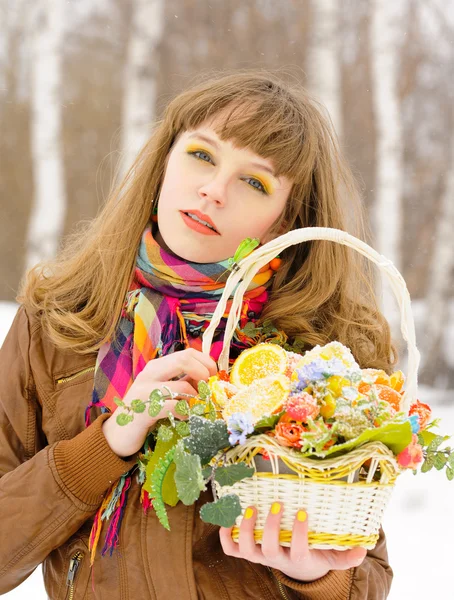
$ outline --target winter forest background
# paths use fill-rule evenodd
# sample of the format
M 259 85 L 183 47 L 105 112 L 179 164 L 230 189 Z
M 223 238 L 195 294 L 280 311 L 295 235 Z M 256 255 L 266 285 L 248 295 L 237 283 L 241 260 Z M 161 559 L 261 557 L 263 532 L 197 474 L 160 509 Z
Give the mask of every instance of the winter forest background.
M 167 102 L 201 73 L 228 68 L 260 67 L 286 70 L 282 75 L 298 79 L 326 105 L 348 160 L 361 183 L 373 234 L 373 247 L 392 260 L 405 278 L 413 301 L 418 343 L 422 356 L 420 399 L 428 401 L 443 420 L 443 431 L 454 433 L 454 117 L 454 0 L 209 0 L 0 0 L 0 344 L 16 309 L 14 300 L 23 271 L 43 258 L 54 256 L 63 238 L 81 221 L 94 217 L 112 185 L 117 167 L 122 171 L 129 166 Z M 454 552 L 454 482 L 449 484 L 441 473 L 431 473 L 415 477 L 408 473 L 399 481 L 384 522 L 395 577 L 390 599 L 453 598 L 450 574 Z M 6 598 L 46 598 L 38 571 Z M 383 309 L 392 324 L 397 342 L 401 340 L 396 309 L 384 286 Z M 405 352 L 401 345 L 402 363 L 399 367 L 405 370 Z

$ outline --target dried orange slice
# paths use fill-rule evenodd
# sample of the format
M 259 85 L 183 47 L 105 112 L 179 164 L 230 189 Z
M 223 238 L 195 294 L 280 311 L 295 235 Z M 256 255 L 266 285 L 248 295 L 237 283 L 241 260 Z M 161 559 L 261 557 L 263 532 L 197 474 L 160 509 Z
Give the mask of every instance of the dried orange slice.
M 234 363 L 230 376 L 230 381 L 239 388 L 243 388 L 250 385 L 256 381 L 271 375 L 285 373 L 288 362 L 287 353 L 283 348 L 275 344 L 267 343 L 257 344 L 257 345 L 242 352 Z
M 263 416 L 274 414 L 280 411 L 290 392 L 290 380 L 284 375 L 278 374 L 268 376 L 257 380 L 246 388 L 242 389 L 229 400 L 222 411 L 223 417 L 226 421 L 233 414 L 238 412 L 245 413 L 251 413 L 254 423 Z
M 400 393 L 394 390 L 390 387 L 385 385 L 378 384 L 374 385 L 377 390 L 377 394 L 380 399 L 385 401 L 389 403 L 396 411 L 400 411 L 400 404 L 402 397 Z
M 391 387 L 398 392 L 401 392 L 404 384 L 405 382 L 405 377 L 402 371 L 398 371 L 394 372 L 390 377 L 390 387 Z
M 390 378 L 385 371 L 371 368 L 362 369 L 362 374 L 370 377 L 373 383 L 381 385 L 385 385 L 391 387 L 390 382 Z
M 207 384 L 212 394 L 212 398 L 217 405 L 221 408 L 225 406 L 229 399 L 239 391 L 235 386 L 228 382 L 220 379 L 216 376 L 211 376 L 208 380 Z

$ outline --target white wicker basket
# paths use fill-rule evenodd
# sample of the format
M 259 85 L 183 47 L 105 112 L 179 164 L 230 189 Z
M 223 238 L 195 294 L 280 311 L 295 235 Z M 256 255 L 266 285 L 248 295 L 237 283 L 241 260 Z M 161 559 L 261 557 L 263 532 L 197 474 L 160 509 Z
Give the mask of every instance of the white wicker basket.
M 256 474 L 231 486 L 215 486 L 218 497 L 234 492 L 239 496 L 242 509 L 252 505 L 258 509 L 254 534 L 257 543 L 261 543 L 265 521 L 272 503 L 276 501 L 282 502 L 284 509 L 281 523 L 280 544 L 290 546 L 293 522 L 297 511 L 303 508 L 308 512 L 309 528 L 309 545 L 313 548 L 342 550 L 358 546 L 373 548 L 377 542 L 383 514 L 400 470 L 393 453 L 381 442 L 370 442 L 340 457 L 321 459 L 302 458 L 298 451 L 280 445 L 268 435 L 258 435 L 247 439 L 245 444 L 231 448 L 225 455 L 225 464 L 244 461 L 256 468 Z M 408 348 L 408 371 L 401 406 L 407 413 L 411 403 L 417 399 L 417 375 L 420 357 L 416 346 L 414 322 L 412 314 L 410 297 L 404 280 L 391 261 L 360 240 L 341 230 L 326 228 L 304 228 L 292 231 L 264 245 L 242 260 L 229 277 L 211 322 L 203 337 L 203 351 L 209 353 L 214 333 L 225 311 L 227 301 L 234 291 L 233 301 L 226 326 L 223 349 L 218 362 L 220 369 L 228 370 L 230 342 L 240 317 L 243 296 L 255 273 L 288 246 L 311 240 L 327 240 L 343 244 L 359 252 L 376 264 L 387 277 L 399 305 L 401 320 L 401 331 Z M 264 448 L 271 458 L 269 470 L 258 470 L 254 458 Z M 242 516 L 239 516 L 232 531 L 232 538 L 237 539 Z M 367 462 L 367 469 L 362 467 Z

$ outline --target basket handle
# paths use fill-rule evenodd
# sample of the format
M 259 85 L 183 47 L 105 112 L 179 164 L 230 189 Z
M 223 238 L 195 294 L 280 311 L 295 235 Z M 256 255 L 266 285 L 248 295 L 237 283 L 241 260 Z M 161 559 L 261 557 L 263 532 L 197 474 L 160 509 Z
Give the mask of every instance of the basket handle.
M 411 403 L 417 400 L 417 376 L 420 359 L 420 355 L 416 346 L 414 321 L 411 306 L 410 296 L 405 281 L 400 273 L 389 259 L 380 254 L 364 242 L 342 230 L 322 227 L 309 227 L 293 230 L 265 244 L 254 251 L 239 262 L 237 269 L 232 271 L 226 283 L 224 291 L 217 305 L 210 324 L 202 336 L 202 352 L 209 354 L 215 331 L 225 311 L 228 300 L 234 292 L 232 306 L 227 320 L 222 351 L 219 358 L 218 363 L 221 370 L 228 370 L 230 343 L 240 318 L 244 294 L 257 271 L 286 248 L 299 243 L 314 240 L 323 240 L 336 242 L 352 248 L 376 264 L 387 277 L 398 303 L 400 310 L 402 336 L 407 343 L 408 355 L 408 373 L 406 383 L 406 390 L 402 398 L 401 407 L 407 414 Z

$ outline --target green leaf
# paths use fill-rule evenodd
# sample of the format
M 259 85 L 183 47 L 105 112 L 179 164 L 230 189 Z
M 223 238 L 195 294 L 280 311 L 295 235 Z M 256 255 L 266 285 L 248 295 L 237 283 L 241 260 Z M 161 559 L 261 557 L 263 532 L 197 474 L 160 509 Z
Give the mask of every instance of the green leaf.
M 238 496 L 234 494 L 229 494 L 212 503 L 207 503 L 203 505 L 200 511 L 201 519 L 205 522 L 224 527 L 232 527 L 235 523 L 237 517 L 241 515 L 242 510 Z
M 202 473 L 202 475 L 204 479 L 208 479 L 211 476 L 213 468 L 211 466 L 203 468 Z
M 312 453 L 319 457 L 334 456 L 343 454 L 370 441 L 380 441 L 389 448 L 396 455 L 403 451 L 412 441 L 412 433 L 410 421 L 406 420 L 402 422 L 393 422 L 383 425 L 382 427 L 365 430 L 360 436 L 342 444 L 332 446 L 329 450 L 314 453 L 312 450 L 302 454 L 302 456 L 310 456 Z
M 418 433 L 418 439 L 422 438 L 423 442 L 419 442 L 423 447 L 427 447 L 436 437 L 436 434 L 435 434 L 426 429 Z
M 176 403 L 175 408 L 175 412 L 180 415 L 185 416 L 189 415 L 189 407 L 188 403 L 184 400 L 181 400 Z
M 429 471 L 433 468 L 435 460 L 433 454 L 428 454 L 421 467 L 421 472 L 424 473 Z
M 273 415 L 263 417 L 256 422 L 253 429 L 274 429 L 276 424 L 285 411 L 281 411 L 280 413 Z
M 151 417 L 156 417 L 161 411 L 163 407 L 165 402 L 163 394 L 160 390 L 153 390 L 149 397 L 150 404 L 149 405 L 148 412 Z
M 171 439 L 167 441 L 158 438 L 156 444 L 155 448 L 151 455 L 148 459 L 146 466 L 146 475 L 145 482 L 143 486 L 145 490 L 149 492 L 151 496 L 152 491 L 152 487 L 151 482 L 152 475 L 160 459 L 164 457 L 171 448 L 175 446 L 179 438 L 175 430 L 173 434 Z
M 174 457 L 174 461 L 176 465 L 176 469 L 174 479 L 180 500 L 187 506 L 192 505 L 199 497 L 201 491 L 206 489 L 202 473 L 201 465 L 199 456 L 189 454 L 184 449 L 181 440 L 177 445 Z
M 171 465 L 172 465 L 175 451 L 175 447 L 172 447 L 163 458 L 160 458 L 151 476 L 151 497 L 153 501 L 153 507 L 160 522 L 166 529 L 170 530 L 170 527 L 167 514 L 164 503 L 163 496 L 163 483 Z
M 174 431 L 172 428 L 165 425 L 161 425 L 158 430 L 158 440 L 160 440 L 164 442 L 172 440 L 174 435 Z
M 446 470 L 446 475 L 449 481 L 452 481 L 454 478 L 454 469 L 447 467 Z
M 447 462 L 448 458 L 445 454 L 439 452 L 435 455 L 434 460 L 434 466 L 438 471 L 442 470 Z
M 448 463 L 451 469 L 454 469 L 454 451 L 451 451 L 451 452 L 448 459 Z
M 125 405 L 125 403 L 118 397 L 114 397 L 114 399 L 113 399 L 116 405 L 120 407 L 124 407 Z
M 211 397 L 211 391 L 208 385 L 205 381 L 201 380 L 198 384 L 198 394 L 201 400 L 206 400 Z
M 210 398 L 207 402 L 207 413 L 206 418 L 210 420 L 211 421 L 215 421 L 216 419 L 216 408 L 213 402 L 212 402 Z
M 124 413 L 120 413 L 122 414 L 117 415 L 116 420 L 117 424 L 121 426 L 125 426 L 126 425 L 134 420 L 134 416 L 130 414 Z
M 247 336 L 252 338 L 260 332 L 260 328 L 257 328 L 253 322 L 247 322 L 245 326 L 242 331 Z
M 189 424 L 185 421 L 179 421 L 176 425 L 176 430 L 181 437 L 185 437 L 189 435 L 190 433 Z
M 192 415 L 203 416 L 205 413 L 206 408 L 204 404 L 195 404 L 190 410 L 190 414 Z
M 134 413 L 142 413 L 145 411 L 146 407 L 145 403 L 141 400 L 140 399 L 136 399 L 131 402 L 131 408 Z
M 445 439 L 444 437 L 440 435 L 436 435 L 430 443 L 427 449 L 429 452 L 437 450 L 440 445 L 444 440 Z
M 253 467 L 248 467 L 245 463 L 241 462 L 239 463 L 224 467 L 220 467 L 216 469 L 215 476 L 215 480 L 222 486 L 230 486 L 237 482 L 242 480 L 253 476 L 255 471 Z
M 184 438 L 184 445 L 191 453 L 200 456 L 202 466 L 207 464 L 216 454 L 220 449 L 229 447 L 229 435 L 225 421 L 219 419 L 213 422 L 198 416 L 191 416 L 189 422 L 190 432 L 190 436 Z

